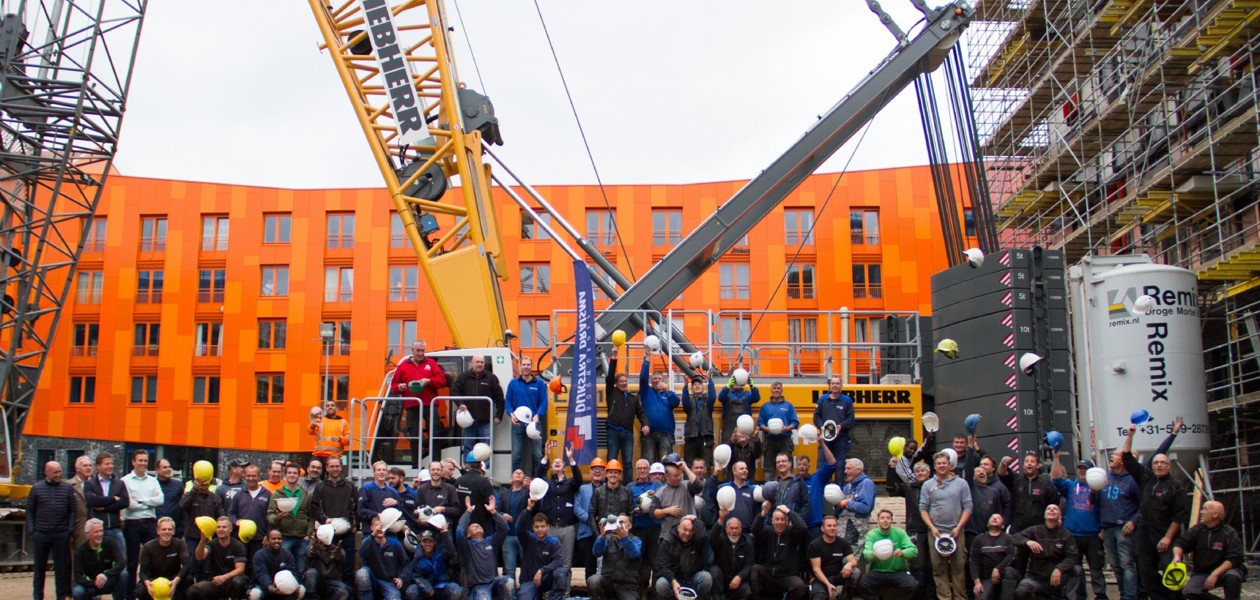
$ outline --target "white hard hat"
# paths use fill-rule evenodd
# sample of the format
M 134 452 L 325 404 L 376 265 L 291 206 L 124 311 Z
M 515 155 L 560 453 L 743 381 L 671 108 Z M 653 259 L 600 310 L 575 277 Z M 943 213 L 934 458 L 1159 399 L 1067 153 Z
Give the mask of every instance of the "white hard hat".
M 873 553 L 876 559 L 881 560 L 887 560 L 892 557 L 895 549 L 893 542 L 889 539 L 882 539 L 875 542 L 873 546 Z
M 1144 294 L 1137 297 L 1133 302 L 1133 313 L 1140 315 L 1146 315 L 1156 306 L 1157 302 L 1155 298 L 1149 295 Z
M 478 461 L 484 461 L 489 460 L 492 454 L 492 449 L 487 443 L 478 443 L 473 446 L 472 452 L 474 459 Z
M 401 511 L 393 507 L 384 509 L 379 515 L 382 528 L 388 531 L 394 531 L 394 525 L 404 522 L 401 519 L 402 515 Z
M 765 501 L 763 493 L 763 489 L 761 485 L 756 485 L 753 489 L 753 498 L 756 503 L 761 503 Z
M 718 489 L 716 496 L 717 503 L 722 510 L 732 510 L 736 504 L 737 496 L 736 490 L 730 486 L 726 486 Z
M 422 469 L 418 475 L 420 482 L 429 482 L 432 478 L 431 473 L 429 469 Z
M 783 419 L 777 418 L 768 419 L 767 426 L 771 434 L 776 435 L 781 434 L 784 428 L 784 424 Z
M 923 427 L 927 432 L 935 432 L 939 430 L 939 417 L 933 412 L 926 412 L 922 415 L 921 419 Z
M 956 540 L 951 535 L 942 535 L 935 540 L 935 548 L 938 554 L 942 556 L 950 556 L 957 550 L 958 544 Z
M 519 406 L 513 412 L 513 414 L 518 421 L 523 422 L 528 422 L 533 420 L 533 412 L 528 406 Z
M 299 584 L 296 578 L 292 572 L 286 569 L 278 572 L 273 579 L 273 584 L 280 593 L 286 595 L 293 594 L 298 590 Z
M 457 410 L 456 417 L 456 421 L 460 428 L 469 428 L 475 423 L 474 419 L 466 407 L 461 407 Z
M 434 511 L 430 506 L 423 506 L 415 510 L 417 521 L 422 524 L 429 522 L 436 513 Z
M 655 462 L 651 464 L 649 470 L 649 474 L 665 474 L 666 470 L 663 463 Z
M 833 483 L 825 486 L 824 491 L 824 498 L 827 503 L 833 505 L 839 504 L 843 498 L 843 493 L 841 487 L 838 485 Z
M 736 368 L 732 374 L 735 384 L 742 386 L 748 384 L 749 378 L 749 372 L 742 368 Z
M 532 480 L 530 487 L 530 498 L 536 501 L 540 500 L 547 494 L 549 487 L 549 483 L 545 478 L 537 477 Z
M 448 525 L 447 520 L 443 514 L 434 514 L 428 521 L 427 525 L 428 525 L 439 530 L 445 530 Z
M 728 466 L 731 459 L 732 451 L 731 447 L 727 444 L 721 444 L 714 448 L 713 455 L 714 467 L 718 470 L 723 470 Z
M 316 535 L 320 542 L 326 545 L 331 545 L 335 535 L 335 528 L 330 524 L 323 524 L 318 527 L 316 531 Z
M 1094 467 L 1087 470 L 1086 475 L 1086 481 L 1088 486 L 1095 491 L 1099 491 L 1106 487 L 1108 480 L 1108 475 L 1106 470 L 1100 467 Z
M 819 438 L 819 432 L 816 426 L 812 424 L 803 424 L 798 430 L 801 440 L 807 443 L 816 443 Z
M 643 512 L 647 512 L 652 506 L 653 502 L 653 495 L 650 491 L 641 495 L 638 501 L 639 507 Z
M 964 253 L 969 265 L 973 268 L 978 268 L 983 265 L 985 257 L 984 253 L 978 248 L 970 248 L 964 251 Z
M 705 501 L 704 497 L 700 494 L 696 494 L 693 499 L 694 507 L 695 510 L 698 511 L 702 510 L 705 505 Z
M 755 428 L 755 420 L 749 415 L 742 415 L 737 418 L 736 425 L 739 431 L 745 434 L 752 434 Z
M 526 434 L 529 439 L 534 440 L 540 440 L 542 436 L 537 423 L 531 422 L 527 423 L 526 430 Z
M 343 535 L 347 533 L 351 530 L 351 524 L 349 520 L 342 518 L 333 518 L 331 521 L 331 525 L 336 535 Z
M 313 406 L 310 411 L 310 417 L 315 418 L 323 415 L 323 411 L 322 407 L 318 406 Z
M 659 352 L 661 347 L 660 342 L 660 338 L 655 335 L 649 335 L 644 338 L 644 343 L 647 348 L 653 352 Z
M 704 353 L 697 351 L 690 356 L 690 365 L 695 369 L 699 369 L 703 367 L 705 362 Z
M 953 469 L 957 467 L 958 460 L 958 456 L 956 451 L 952 448 L 946 448 L 940 451 L 948 456 L 950 468 Z

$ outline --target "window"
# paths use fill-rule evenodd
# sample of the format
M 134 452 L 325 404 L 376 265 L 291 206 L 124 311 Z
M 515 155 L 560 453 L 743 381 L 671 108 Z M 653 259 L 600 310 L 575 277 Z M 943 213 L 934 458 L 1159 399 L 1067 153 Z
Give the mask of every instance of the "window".
M 869 298 L 877 299 L 882 297 L 881 286 L 881 266 L 877 264 L 853 264 L 852 269 L 854 298 L 859 299 Z
M 868 343 L 877 344 L 881 343 L 880 329 L 875 319 L 869 318 L 854 318 L 853 323 L 853 337 L 852 341 L 856 343 Z
M 287 214 L 266 214 L 264 217 L 264 243 L 269 244 L 288 244 L 291 240 L 291 215 Z
M 522 348 L 549 348 L 551 345 L 551 323 L 547 317 L 522 317 L 519 322 L 520 326 L 520 343 Z
M 149 323 L 136 323 L 134 326 L 133 349 L 133 355 L 138 357 L 155 356 L 159 356 L 160 340 L 160 323 L 151 322 Z
M 389 289 L 389 300 L 394 301 L 402 301 L 413 302 L 417 300 L 418 280 L 418 268 L 414 266 L 391 266 L 390 270 Z
M 328 396 L 343 404 L 349 400 L 349 376 L 345 375 L 322 376 L 321 387 L 321 392 L 327 401 Z
M 590 263 L 587 264 L 595 268 L 595 273 L 592 274 L 592 283 L 593 299 L 598 300 L 611 300 L 611 297 L 598 285 L 598 279 L 603 279 L 612 289 L 616 290 L 617 286 L 611 274 L 603 271 L 603 269 Z M 681 293 L 674 299 L 678 301 L 681 297 Z
M 289 270 L 288 266 L 263 266 L 262 272 L 261 295 L 265 297 L 287 296 L 289 285 Z
M 785 243 L 791 245 L 812 245 L 814 241 L 812 229 L 814 216 L 812 209 L 802 208 L 789 208 L 784 211 L 785 223 Z
M 77 275 L 77 303 L 83 305 L 93 305 L 101 303 L 103 277 L 103 273 L 99 271 L 80 271 Z
M 258 342 L 258 349 L 279 350 L 286 348 L 287 326 L 287 321 L 282 319 L 260 319 L 258 323 L 259 327 Z
M 407 245 L 407 237 L 401 217 L 396 211 L 391 214 L 391 223 L 390 248 L 405 248 Z
M 334 322 L 324 322 L 321 326 L 321 330 L 331 327 L 334 333 L 333 342 L 335 345 L 331 349 L 325 346 L 325 352 L 333 353 L 344 356 L 350 354 L 351 336 L 351 321 L 338 321 Z M 327 344 L 327 341 L 322 340 L 322 343 Z M 410 353 L 409 345 L 407 354 Z
M 964 222 L 964 234 L 968 237 L 976 237 L 976 224 L 974 210 L 970 208 L 966 208 L 963 212 Z
M 70 379 L 70 385 L 69 402 L 72 404 L 90 404 L 94 403 L 96 378 L 93 376 L 72 376 Z
M 388 346 L 387 350 L 393 350 L 395 356 L 405 356 L 410 354 L 410 349 L 411 343 L 417 339 L 416 320 L 398 320 L 396 319 L 387 321 L 387 340 Z
M 521 215 L 522 220 L 521 237 L 522 240 L 548 240 L 550 237 L 546 230 L 539 226 L 535 221 L 534 217 L 522 210 Z M 544 213 L 538 213 L 538 222 L 550 226 L 551 224 L 551 215 Z M 536 214 L 539 211 L 535 210 Z
M 613 246 L 616 240 L 615 217 L 613 211 L 603 210 L 588 210 L 586 214 L 586 238 L 593 244 L 597 246 Z
M 878 218 L 878 211 L 871 209 L 852 209 L 850 214 L 851 244 L 856 245 L 880 245 Z
M 217 252 L 226 251 L 228 246 L 229 222 L 228 217 L 223 215 L 203 216 L 202 241 L 202 251 L 213 252 Z
M 354 247 L 355 216 L 351 214 L 328 214 L 327 219 L 327 249 L 350 249 Z
M 788 322 L 789 326 L 788 337 L 788 342 L 796 344 L 802 343 L 811 344 L 817 343 L 817 318 L 789 318 Z
M 284 399 L 284 375 L 277 373 L 262 373 L 257 375 L 256 382 L 256 400 L 258 404 L 282 404 Z
M 97 217 L 92 220 L 85 238 L 84 243 L 83 252 L 92 253 L 99 253 L 104 251 L 107 227 L 107 222 L 105 218 Z
M 327 267 L 325 278 L 325 302 L 350 302 L 353 298 L 353 267 Z
M 550 266 L 542 263 L 535 263 L 533 264 L 522 264 L 520 268 L 520 293 L 549 293 L 550 289 Z
M 739 299 L 745 300 L 750 298 L 749 277 L 749 265 L 744 263 L 720 265 L 720 299 L 724 300 Z
M 147 376 L 133 376 L 131 379 L 131 392 L 130 401 L 134 404 L 153 404 L 156 402 L 157 390 L 157 377 L 152 375 Z
M 222 323 L 196 323 L 196 335 L 195 356 L 220 356 L 222 348 Z
M 74 342 L 72 353 L 75 356 L 95 356 L 97 352 L 99 337 L 99 325 L 95 323 L 76 323 L 74 326 Z
M 161 252 L 165 250 L 167 234 L 167 217 L 142 217 L 141 223 L 142 231 L 140 246 L 140 252 Z
M 204 269 L 199 271 L 199 289 L 198 302 L 221 302 L 224 300 L 225 278 L 225 270 L 221 269 L 208 270 Z
M 138 272 L 136 304 L 161 304 L 163 295 L 164 271 L 158 270 L 146 270 Z
M 218 404 L 220 399 L 220 376 L 198 376 L 194 377 L 193 404 Z
M 751 319 L 747 317 L 722 317 L 719 322 L 720 328 L 720 343 L 725 344 L 743 344 L 748 342 L 750 338 L 751 326 Z
M 790 299 L 815 299 L 815 269 L 814 265 L 790 265 L 787 271 L 787 297 Z
M 653 245 L 660 246 L 670 246 L 678 244 L 681 240 L 682 220 L 682 209 L 652 209 L 653 233 Z

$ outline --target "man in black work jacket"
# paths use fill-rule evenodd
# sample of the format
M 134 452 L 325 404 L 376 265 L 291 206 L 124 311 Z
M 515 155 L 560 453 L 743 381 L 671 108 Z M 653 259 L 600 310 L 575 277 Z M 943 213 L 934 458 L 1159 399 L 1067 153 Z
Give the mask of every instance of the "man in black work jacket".
M 63 599 L 70 594 L 70 537 L 75 528 L 77 515 L 75 493 L 72 485 L 62 482 L 63 469 L 59 463 L 51 461 L 44 465 L 45 479 L 33 485 L 28 496 L 26 507 L 26 532 L 31 536 L 34 547 L 34 597 L 44 598 L 45 579 L 49 554 L 53 557 L 56 598 Z
M 655 562 L 655 591 L 658 597 L 664 599 L 675 598 L 679 589 L 685 587 L 694 590 L 700 598 L 706 598 L 710 596 L 713 583 L 712 575 L 704 569 L 704 549 L 707 542 L 707 533 L 703 525 L 695 515 L 686 515 L 661 538 Z
M 729 518 L 719 525 L 723 528 L 723 532 L 711 536 L 712 564 L 710 571 L 714 587 L 729 600 L 741 600 L 752 597 L 760 597 L 759 582 L 755 580 L 755 552 L 752 542 L 744 533 L 743 526 L 739 519 Z
M 90 517 L 102 520 L 106 537 L 115 540 L 122 548 L 126 546 L 122 530 L 121 510 L 130 506 L 130 498 L 126 486 L 120 477 L 114 476 L 114 459 L 109 452 L 102 452 L 96 456 L 96 475 L 84 482 L 83 487 Z
M 778 595 L 786 592 L 789 600 L 802 600 L 808 597 L 809 588 L 801 576 L 804 564 L 802 548 L 807 537 L 807 528 L 802 517 L 783 506 L 776 507 L 771 515 L 772 502 L 763 502 L 763 508 L 759 517 L 754 519 L 753 531 L 757 552 L 758 564 L 753 568 L 759 572 L 754 576 L 758 581 L 760 589 Z M 771 524 L 766 525 L 767 518 Z
M 605 420 L 608 451 L 607 460 L 618 460 L 624 465 L 634 465 L 633 451 L 634 447 L 634 422 L 637 417 L 640 424 L 641 433 L 646 435 L 648 431 L 648 418 L 641 404 L 638 393 L 628 389 L 628 376 L 617 369 L 619 348 L 614 346 L 609 359 L 608 374 L 606 378 L 605 397 L 607 416 Z
M 1011 543 L 1020 549 L 1019 555 L 1026 555 L 1027 566 L 1024 576 L 1017 585 L 1015 594 L 1016 600 L 1029 600 L 1044 596 L 1052 591 L 1073 589 L 1072 580 L 1078 576 L 1078 554 L 1074 537 L 1062 524 L 1062 513 L 1058 504 L 1050 504 L 1044 511 L 1043 524 L 1029 527 L 1012 535 Z
M 1223 588 L 1225 600 L 1239 600 L 1241 592 L 1241 587 L 1246 575 L 1245 559 L 1242 542 L 1237 531 L 1224 523 L 1224 505 L 1217 501 L 1208 501 L 1202 506 L 1200 522 L 1181 537 L 1173 549 L 1173 562 L 1180 563 L 1186 554 L 1193 554 L 1193 566 L 1183 592 L 1189 599 L 1213 598 L 1209 592 L 1217 588 Z
M 1060 496 L 1049 475 L 1040 473 L 1040 456 L 1035 452 L 1026 452 L 1023 458 L 1022 471 L 1017 475 L 1011 467 L 1014 460 L 1010 457 L 1003 457 L 998 470 L 999 479 L 1008 489 L 1011 496 L 1011 531 L 1019 531 L 1042 523 L 1045 509 L 1050 505 L 1059 503 Z
M 111 594 L 116 598 L 124 595 L 127 583 L 120 578 L 126 566 L 124 547 L 112 539 L 104 536 L 103 524 L 100 519 L 93 518 L 88 520 L 85 526 L 86 541 L 76 548 L 74 556 L 74 586 L 72 592 L 74 598 L 95 598 L 102 595 Z
M 1171 462 L 1166 454 L 1160 453 L 1153 456 L 1150 469 L 1141 464 L 1131 452 L 1126 452 L 1121 456 L 1125 468 L 1141 487 L 1140 518 L 1134 550 L 1139 577 L 1147 594 L 1156 599 L 1171 599 L 1179 596 L 1162 585 L 1162 572 L 1173 558 L 1173 547 L 1181 531 L 1182 524 L 1189 520 L 1189 499 L 1182 484 L 1171 476 Z M 1128 434 L 1131 439 L 1135 434 L 1137 425 L 1130 425 Z
M 576 531 L 579 520 L 574 508 L 577 493 L 582 483 L 582 474 L 573 458 L 572 448 L 566 445 L 564 458 L 558 457 L 550 462 L 549 473 L 547 460 L 553 449 L 559 444 L 554 440 L 549 440 L 546 445 L 542 462 L 537 465 L 536 477 L 546 480 L 549 486 L 548 490 L 542 499 L 538 512 L 546 515 L 550 534 L 559 540 L 563 558 L 563 566 L 567 569 L 571 569 L 573 547 L 576 540 Z M 573 477 L 565 477 L 564 469 L 567 462 Z

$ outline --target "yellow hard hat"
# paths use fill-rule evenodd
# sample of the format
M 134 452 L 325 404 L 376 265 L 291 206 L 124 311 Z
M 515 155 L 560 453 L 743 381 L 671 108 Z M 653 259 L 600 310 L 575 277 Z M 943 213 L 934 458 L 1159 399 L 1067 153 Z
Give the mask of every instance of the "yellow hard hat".
M 215 518 L 207 516 L 200 516 L 195 518 L 195 523 L 197 527 L 202 533 L 205 538 L 209 539 L 214 537 L 217 527 L 217 523 Z
M 611 340 L 614 346 L 624 346 L 626 339 L 626 333 L 622 330 L 618 329 L 613 331 L 611 336 Z
M 257 534 L 257 525 L 253 520 L 247 519 L 241 519 L 237 521 L 238 531 L 238 537 L 242 543 L 248 544 Z
M 951 359 L 957 358 L 959 351 L 959 346 L 955 340 L 946 338 L 940 341 L 934 351 L 944 354 Z
M 214 470 L 213 466 L 210 462 L 203 460 L 196 462 L 193 467 L 193 474 L 195 479 L 203 483 L 208 483 L 214 478 Z
M 160 577 L 150 581 L 150 589 L 154 600 L 170 600 L 172 591 L 171 581 L 164 577 Z
M 897 436 L 890 439 L 888 443 L 888 450 L 893 457 L 902 457 L 906 443 L 906 438 L 899 436 Z
M 1187 573 L 1187 568 L 1184 562 L 1175 562 L 1169 564 L 1163 573 L 1162 582 L 1165 587 L 1173 591 L 1179 591 L 1185 587 L 1188 578 Z

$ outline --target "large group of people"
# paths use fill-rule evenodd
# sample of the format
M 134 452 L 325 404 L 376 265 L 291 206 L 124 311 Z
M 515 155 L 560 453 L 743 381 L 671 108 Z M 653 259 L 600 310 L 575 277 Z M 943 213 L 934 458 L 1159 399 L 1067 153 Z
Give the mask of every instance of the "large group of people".
M 185 483 L 173 477 L 170 463 L 137 450 L 130 458 L 131 473 L 118 477 L 110 453 L 76 459 L 73 477 L 64 482 L 62 465 L 50 461 L 28 500 L 27 523 L 35 548 L 34 597 L 43 599 L 48 558 L 52 558 L 56 598 L 190 598 L 421 600 L 567 598 L 578 567 L 593 598 L 922 598 L 991 600 L 1106 597 L 1105 564 L 1118 573 L 1120 598 L 1202 598 L 1221 588 L 1227 599 L 1238 598 L 1245 573 L 1242 545 L 1219 502 L 1205 502 L 1198 525 L 1188 529 L 1188 491 L 1172 476 L 1167 454 L 1181 426 L 1143 463 L 1131 450 L 1134 429 L 1110 459 L 1103 481 L 1083 459 L 1071 478 L 1054 451 L 1047 467 L 1038 451 L 1001 459 L 987 454 L 973 435 L 955 435 L 949 448 L 936 452 L 935 433 L 928 432 L 921 447 L 913 439 L 888 463 L 886 494 L 904 498 L 905 520 L 899 524 L 887 505 L 876 506 L 876 488 L 861 459 L 847 457 L 855 409 L 839 378 L 831 379 L 814 412 L 815 428 L 833 428 L 813 456 L 798 453 L 792 435 L 802 424 L 776 381 L 764 403 L 753 379 L 728 381 L 719 394 L 713 381 L 699 374 L 678 397 L 644 358 L 638 392 L 630 391 L 613 352 L 609 379 L 606 455 L 580 469 L 570 446 L 516 435 L 516 428 L 530 425 L 513 408 L 526 405 L 534 416 L 546 414 L 547 392 L 528 363 L 508 385 L 507 408 L 514 421 L 511 482 L 497 489 L 470 445 L 456 460 L 433 461 L 409 482 L 406 470 L 379 460 L 361 486 L 347 479 L 341 455 L 349 443 L 333 402 L 322 409 L 327 430 L 312 425 L 317 451 L 308 463 L 230 461 L 226 480 L 195 476 Z M 446 377 L 428 364 L 422 341 L 412 348 L 417 386 L 404 378 L 396 390 L 415 395 L 417 415 L 431 384 Z M 483 360 L 458 377 L 479 396 L 495 396 Z M 674 442 L 674 410 L 680 403 L 686 416 L 681 456 Z M 734 425 L 756 411 L 754 431 Z M 764 480 L 753 483 L 759 460 Z M 504 414 L 486 411 L 486 423 Z M 641 456 L 632 458 L 637 433 Z M 713 415 L 722 404 L 720 429 Z

